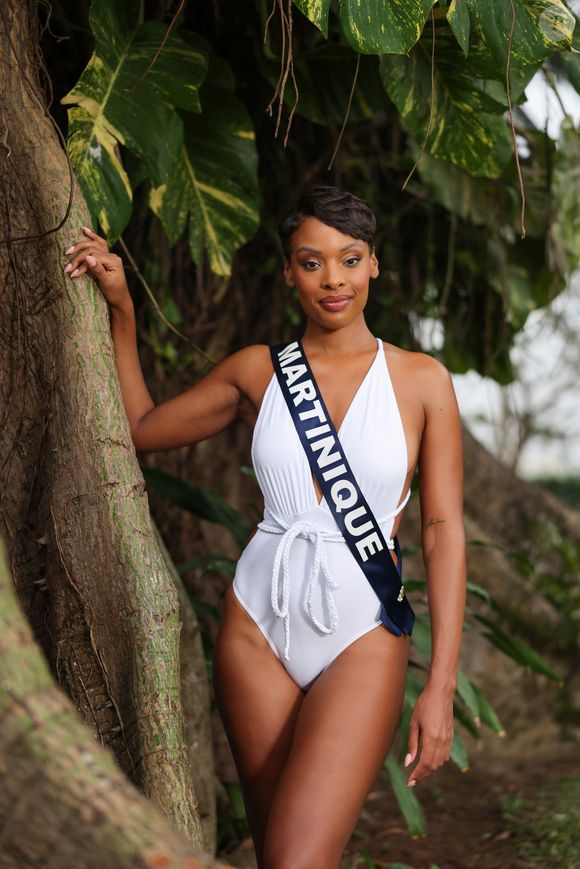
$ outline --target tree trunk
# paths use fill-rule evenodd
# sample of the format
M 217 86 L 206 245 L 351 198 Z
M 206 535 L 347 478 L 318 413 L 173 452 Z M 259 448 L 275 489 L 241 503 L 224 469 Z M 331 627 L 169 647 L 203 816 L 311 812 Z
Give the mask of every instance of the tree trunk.
M 195 632 L 195 615 L 180 597 L 152 527 L 144 482 L 137 462 L 118 387 L 106 303 L 90 279 L 71 280 L 63 275 L 64 251 L 79 237 L 79 228 L 90 220 L 76 185 L 69 216 L 64 220 L 71 185 L 65 152 L 56 135 L 38 85 L 41 67 L 34 4 L 7 0 L 0 25 L 2 123 L 0 127 L 0 269 L 3 291 L 0 307 L 0 388 L 2 396 L 0 515 L 18 598 L 57 680 L 103 745 L 109 745 L 122 769 L 189 839 L 204 844 L 189 759 L 196 760 L 195 782 L 204 782 L 208 850 L 214 849 L 213 781 L 210 760 L 207 691 L 196 692 L 195 731 L 186 738 L 180 684 L 198 680 L 203 668 L 200 643 L 190 647 L 181 675 L 179 653 L 181 619 Z
M 43 866 L 52 869 L 100 869 L 105 866 L 117 869 L 141 867 L 199 867 L 220 866 L 182 835 L 131 783 L 119 768 L 111 752 L 96 745 L 94 735 L 80 720 L 68 698 L 57 688 L 18 603 L 6 561 L 4 546 L 0 545 L 0 770 L 3 784 L 0 790 L 0 865 L 8 869 Z

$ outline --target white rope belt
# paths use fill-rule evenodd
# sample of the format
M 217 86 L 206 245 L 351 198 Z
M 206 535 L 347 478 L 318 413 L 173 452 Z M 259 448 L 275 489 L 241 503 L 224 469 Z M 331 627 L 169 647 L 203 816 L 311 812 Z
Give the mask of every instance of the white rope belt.
M 329 634 L 333 633 L 339 628 L 339 618 L 332 592 L 340 587 L 334 580 L 329 570 L 324 540 L 336 542 L 344 542 L 344 537 L 339 531 L 333 532 L 324 530 L 311 522 L 300 520 L 288 523 L 275 517 L 276 525 L 261 520 L 257 527 L 263 531 L 282 535 L 276 550 L 272 569 L 271 590 L 271 601 L 273 611 L 277 617 L 283 619 L 285 643 L 284 658 L 289 661 L 290 627 L 289 613 L 290 591 L 290 557 L 292 544 L 298 536 L 315 542 L 314 559 L 304 599 L 304 605 L 307 613 L 313 623 L 322 633 Z M 322 623 L 315 614 L 313 607 L 313 597 L 316 585 L 321 574 L 324 580 L 322 588 L 329 612 L 331 622 L 328 626 Z M 402 503 L 390 514 L 382 518 L 379 524 L 395 517 L 405 506 L 411 494 L 410 489 Z M 394 549 L 394 539 L 386 539 L 388 549 Z M 280 604 L 280 568 L 282 568 L 282 600 Z

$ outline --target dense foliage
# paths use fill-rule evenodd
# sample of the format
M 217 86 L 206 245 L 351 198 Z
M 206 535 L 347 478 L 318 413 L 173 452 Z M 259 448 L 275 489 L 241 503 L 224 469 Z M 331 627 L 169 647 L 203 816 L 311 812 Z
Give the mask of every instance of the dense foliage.
M 511 380 L 510 343 L 532 309 L 546 305 L 563 287 L 578 258 L 578 131 L 566 120 L 559 143 L 534 126 L 521 109 L 526 86 L 539 69 L 580 85 L 580 61 L 573 48 L 576 18 L 561 0 L 450 0 L 374 0 L 365 4 L 325 0 L 275 1 L 270 11 L 263 0 L 215 3 L 213 12 L 186 7 L 175 20 L 165 4 L 118 0 L 94 0 L 89 11 L 95 49 L 82 75 L 62 100 L 69 108 L 69 146 L 76 173 L 95 220 L 114 243 L 129 222 L 136 188 L 163 224 L 171 245 L 187 232 L 191 257 L 199 263 L 205 251 L 215 274 L 229 276 L 236 251 L 257 233 L 261 202 L 269 217 L 283 212 L 272 190 L 284 197 L 312 179 L 342 184 L 367 197 L 379 213 L 378 253 L 389 269 L 380 285 L 374 312 L 374 328 L 388 334 L 393 305 L 413 317 L 432 317 L 444 324 L 443 360 L 457 372 L 473 367 L 505 382 Z M 353 88 L 347 130 L 332 173 L 327 168 Z M 521 194 L 509 117 L 511 104 L 526 202 L 522 239 Z M 419 155 L 418 168 L 403 191 L 403 183 Z

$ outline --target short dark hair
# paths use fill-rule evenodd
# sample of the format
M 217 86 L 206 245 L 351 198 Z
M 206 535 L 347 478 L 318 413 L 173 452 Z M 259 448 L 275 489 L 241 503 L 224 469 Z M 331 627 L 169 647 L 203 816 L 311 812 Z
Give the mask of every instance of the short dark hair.
M 285 257 L 289 260 L 291 255 L 290 239 L 306 217 L 312 216 L 343 233 L 367 242 L 372 252 L 376 227 L 376 219 L 372 210 L 366 202 L 355 195 L 332 186 L 314 186 L 307 189 L 300 197 L 292 210 L 281 223 L 278 231 Z

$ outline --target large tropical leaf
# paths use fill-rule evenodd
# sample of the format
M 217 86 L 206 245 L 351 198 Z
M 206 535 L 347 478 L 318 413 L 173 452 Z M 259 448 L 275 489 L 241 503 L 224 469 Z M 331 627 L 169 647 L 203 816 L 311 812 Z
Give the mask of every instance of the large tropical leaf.
M 236 250 L 255 233 L 259 220 L 259 201 L 255 136 L 249 115 L 235 95 L 233 74 L 225 61 L 212 55 L 207 78 L 200 92 L 202 115 L 183 115 L 185 133 L 184 142 L 176 170 L 167 182 L 153 188 L 150 195 L 150 207 L 159 216 L 172 244 L 180 237 L 189 219 L 189 245 L 194 261 L 199 262 L 204 244 L 207 249 L 211 268 L 215 273 L 226 276 L 230 274 L 233 256 Z
M 328 20 L 330 5 L 330 0 L 293 0 L 294 3 L 301 11 L 322 33 L 326 38 L 328 35 Z
M 432 121 L 426 144 L 426 152 L 446 160 L 476 176 L 497 177 L 510 157 L 512 147 L 508 127 L 502 116 L 505 106 L 500 85 L 474 76 L 480 72 L 481 59 L 471 57 L 467 61 L 445 22 L 440 20 L 436 32 L 436 43 L 439 47 L 435 56 L 433 98 L 431 83 L 431 57 L 432 37 L 430 33 L 425 34 L 409 55 L 384 55 L 381 59 L 381 75 L 384 87 L 398 109 L 406 125 L 421 142 L 427 133 L 432 104 Z
M 340 20 L 345 37 L 355 50 L 361 53 L 372 54 L 381 54 L 388 53 L 403 54 L 409 51 L 419 38 L 430 10 L 435 0 L 357 0 L 340 0 Z
M 152 68 L 142 79 L 166 33 L 166 27 L 158 22 L 139 23 L 139 0 L 121 3 L 110 0 L 96 0 L 91 4 L 90 23 L 95 39 L 94 53 L 76 85 L 62 100 L 62 104 L 74 106 L 69 111 L 69 150 L 78 180 L 94 220 L 98 220 L 111 243 L 116 239 L 126 224 L 130 214 L 132 193 L 128 179 L 119 156 L 119 145 L 125 145 L 145 159 L 149 173 L 159 185 L 169 179 L 174 171 L 183 138 L 182 122 L 172 106 L 176 105 L 199 112 L 198 88 L 206 73 L 206 57 L 198 46 L 189 45 L 176 35 L 171 35 Z
M 512 40 L 511 63 L 520 67 L 541 62 L 556 51 L 570 48 L 575 22 L 574 16 L 560 0 L 515 0 L 513 5 L 516 15 Z M 472 25 L 481 36 L 498 66 L 505 68 L 512 20 L 512 8 L 510 2 L 490 2 L 490 0 L 467 0 L 470 9 Z
M 470 17 L 468 4 L 468 0 L 451 0 L 446 14 L 448 22 L 463 52 L 467 56 L 469 52 Z

